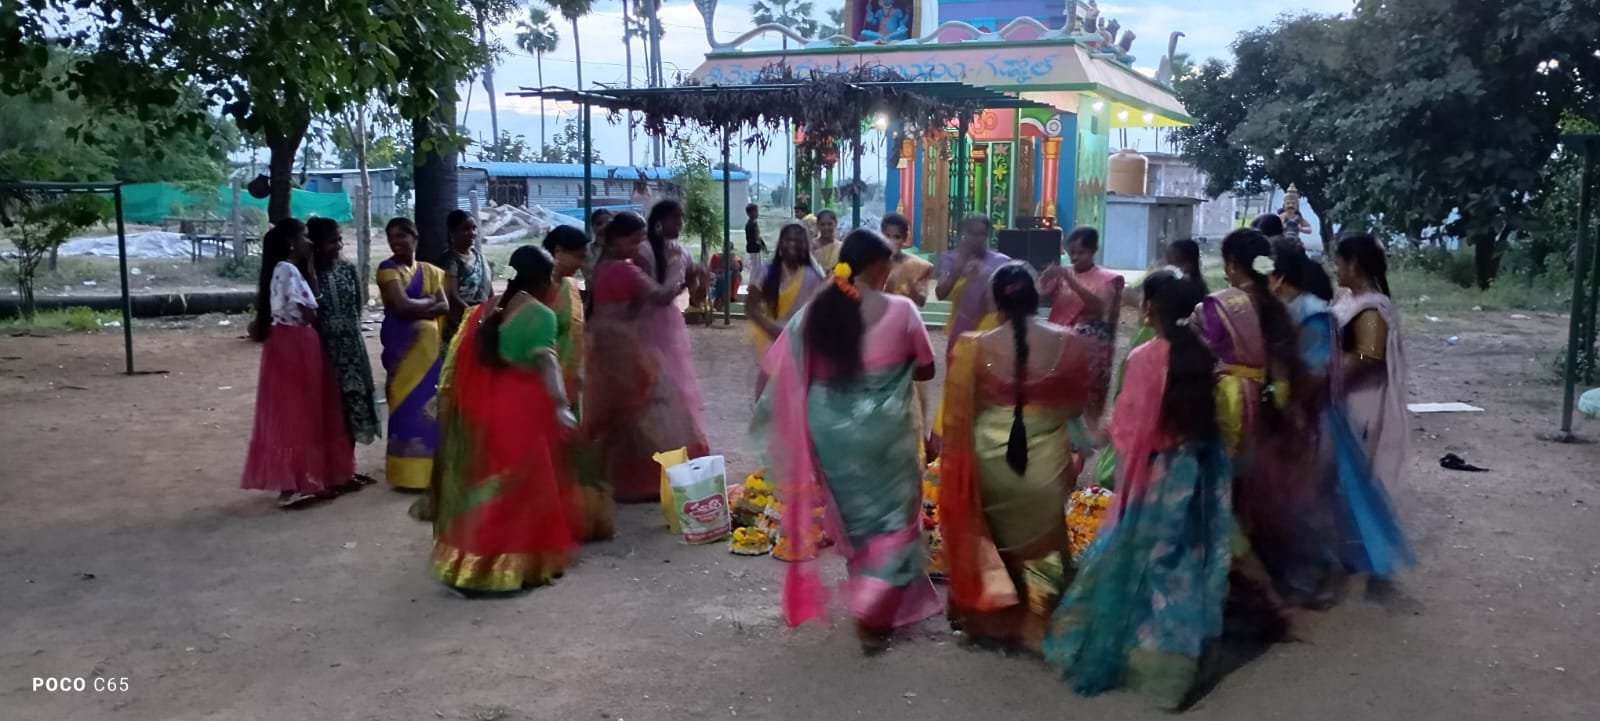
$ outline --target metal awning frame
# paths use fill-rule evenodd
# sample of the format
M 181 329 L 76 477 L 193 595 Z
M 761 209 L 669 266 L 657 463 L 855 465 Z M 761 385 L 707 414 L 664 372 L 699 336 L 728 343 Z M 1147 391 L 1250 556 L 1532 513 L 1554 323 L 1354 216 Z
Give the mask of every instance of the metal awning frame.
M 593 197 L 591 159 L 593 148 L 591 108 L 603 108 L 612 112 L 648 112 L 648 99 L 688 93 L 708 96 L 792 93 L 805 87 L 807 80 L 798 79 L 794 82 L 729 85 L 718 84 L 647 88 L 601 88 L 584 91 L 557 87 L 524 87 L 506 94 L 511 97 L 534 97 L 580 105 L 583 131 L 585 226 L 592 231 Z M 902 81 L 866 81 L 849 84 L 863 94 L 903 93 L 949 101 L 974 103 L 983 109 L 1031 109 L 1058 110 L 1047 103 L 961 82 Z M 693 122 L 720 132 L 723 168 L 729 168 L 733 135 L 744 123 L 729 123 L 726 117 L 717 117 L 708 112 L 703 116 L 674 116 L 671 120 Z M 724 305 L 724 325 L 731 324 L 732 277 L 732 245 L 725 227 L 723 234 L 724 282 L 730 297 Z M 859 133 L 852 139 L 854 187 L 860 187 L 862 140 Z M 731 182 L 723 182 L 724 225 L 732 218 Z M 852 197 L 852 226 L 860 226 L 861 200 L 858 191 Z M 960 117 L 957 124 L 961 143 L 967 140 L 970 118 Z M 966 177 L 967 153 L 958 155 L 958 177 Z M 963 184 L 958 190 L 957 207 L 966 210 L 966 190 Z M 784 119 L 799 120 L 791 116 L 774 115 Z

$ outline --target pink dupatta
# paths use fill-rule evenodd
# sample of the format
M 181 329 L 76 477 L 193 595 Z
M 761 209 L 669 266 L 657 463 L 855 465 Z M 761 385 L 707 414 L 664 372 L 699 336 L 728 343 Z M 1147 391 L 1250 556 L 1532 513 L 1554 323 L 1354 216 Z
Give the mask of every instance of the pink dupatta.
M 786 623 L 793 628 L 811 620 L 827 622 L 830 591 L 820 578 L 816 560 L 820 555 L 809 509 L 825 508 L 823 526 L 836 551 L 852 562 L 883 552 L 869 543 L 862 549 L 853 548 L 830 494 L 824 491 L 810 431 L 808 397 L 813 370 L 802 340 L 807 309 L 803 308 L 794 315 L 768 352 L 762 365 L 771 405 L 771 427 L 767 436 L 770 464 L 780 477 L 779 493 L 785 505 L 779 528 L 786 539 L 800 539 L 791 545 L 799 561 L 788 564 L 781 602 Z M 909 300 L 892 296 L 890 311 L 865 333 L 863 367 L 870 370 L 906 361 L 904 347 L 895 343 L 874 343 L 881 333 L 900 333 L 904 324 L 922 321 Z M 894 613 L 892 623 L 896 627 L 913 624 L 938 613 L 943 604 L 927 575 L 905 589 L 905 596 Z M 906 532 L 919 535 L 920 528 L 913 523 Z
M 1131 350 L 1125 364 L 1123 389 L 1116 399 L 1109 430 L 1110 440 L 1119 460 L 1118 486 L 1109 511 L 1104 518 L 1098 533 L 1106 533 L 1117 523 L 1129 499 L 1144 497 L 1150 483 L 1150 456 L 1170 444 L 1160 429 L 1161 406 L 1169 363 L 1170 343 L 1159 336 Z

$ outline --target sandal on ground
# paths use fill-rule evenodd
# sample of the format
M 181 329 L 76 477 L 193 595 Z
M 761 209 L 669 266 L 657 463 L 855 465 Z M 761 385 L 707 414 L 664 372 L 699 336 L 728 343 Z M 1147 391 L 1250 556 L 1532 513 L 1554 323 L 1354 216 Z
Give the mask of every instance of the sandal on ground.
M 357 473 L 353 477 L 352 482 L 360 486 L 364 486 L 373 485 L 377 483 L 376 479 L 366 475 Z
M 278 502 L 278 508 L 287 509 L 300 507 L 318 499 L 316 495 L 295 492 L 285 496 L 280 495 Z

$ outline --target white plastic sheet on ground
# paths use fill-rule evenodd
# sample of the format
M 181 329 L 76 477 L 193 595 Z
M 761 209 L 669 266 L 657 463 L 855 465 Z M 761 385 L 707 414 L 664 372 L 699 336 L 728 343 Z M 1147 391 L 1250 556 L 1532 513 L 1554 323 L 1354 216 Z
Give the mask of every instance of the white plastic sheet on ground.
M 491 206 L 480 209 L 480 228 L 485 244 L 504 244 L 526 239 L 537 242 L 553 228 L 559 225 L 565 225 L 583 229 L 585 224 L 581 219 L 559 214 L 537 205 L 530 210 L 515 206 Z
M 187 258 L 191 256 L 192 243 L 181 234 L 162 231 L 144 231 L 126 235 L 128 256 L 146 258 Z M 118 257 L 117 236 L 113 236 L 85 237 L 69 240 L 60 247 L 59 255 L 70 256 Z

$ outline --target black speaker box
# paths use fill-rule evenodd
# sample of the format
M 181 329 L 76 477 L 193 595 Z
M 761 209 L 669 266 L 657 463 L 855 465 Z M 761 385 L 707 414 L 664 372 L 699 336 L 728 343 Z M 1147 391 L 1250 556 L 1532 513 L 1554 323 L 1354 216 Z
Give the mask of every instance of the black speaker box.
M 1016 260 L 1023 260 L 1040 272 L 1051 266 L 1059 265 L 1062 248 L 1062 231 L 1058 228 L 1053 229 L 1001 230 L 997 235 L 998 251 Z

